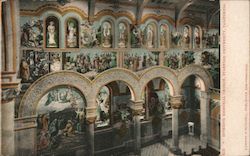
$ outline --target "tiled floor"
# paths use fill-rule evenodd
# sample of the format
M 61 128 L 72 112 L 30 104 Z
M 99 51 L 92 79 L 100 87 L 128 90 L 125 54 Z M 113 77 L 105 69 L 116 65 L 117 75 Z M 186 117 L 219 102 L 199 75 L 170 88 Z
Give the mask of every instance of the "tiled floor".
M 179 137 L 179 148 L 183 151 L 181 152 L 186 152 L 186 154 L 191 154 L 192 149 L 195 149 L 193 150 L 198 151 L 200 145 L 202 145 L 202 143 L 199 138 L 200 137 L 185 135 L 183 135 Z M 164 142 L 167 143 L 169 145 L 171 145 L 172 141 L 172 139 L 168 139 Z
M 168 156 L 169 151 L 168 148 L 160 143 L 155 143 L 157 144 L 152 145 L 142 148 L 141 155 L 142 156 Z
M 165 145 L 160 143 L 158 143 L 148 146 L 142 148 L 141 151 L 141 156 L 172 156 L 170 152 L 168 147 L 170 147 L 172 143 L 172 139 L 168 139 L 166 140 L 165 141 Z M 186 154 L 191 154 L 192 147 L 196 152 L 198 150 L 200 145 L 201 145 L 201 142 L 199 138 L 194 136 L 184 135 L 179 137 L 179 146 L 182 151 L 182 152 L 186 151 Z M 132 153 L 131 154 L 127 154 L 123 156 L 137 156 Z M 197 156 L 201 156 L 199 155 L 194 155 Z

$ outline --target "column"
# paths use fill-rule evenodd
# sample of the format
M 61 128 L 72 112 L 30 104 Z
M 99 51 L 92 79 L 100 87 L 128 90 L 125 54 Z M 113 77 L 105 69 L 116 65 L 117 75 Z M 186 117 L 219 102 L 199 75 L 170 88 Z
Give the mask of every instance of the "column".
M 160 66 L 164 66 L 165 57 L 164 54 L 165 56 L 165 51 L 160 51 L 159 56 L 159 64 Z
M 86 129 L 87 134 L 88 148 L 88 155 L 90 156 L 94 156 L 94 129 L 95 125 L 96 113 L 96 107 L 87 107 L 86 109 L 86 113 L 87 127 L 87 131 Z
M 3 89 L 2 92 L 1 103 L 2 101 L 1 108 L 1 139 L 1 154 L 5 156 L 14 156 L 15 152 L 15 141 L 14 122 L 14 114 L 15 102 L 15 98 L 18 92 L 14 89 Z
M 135 154 L 140 155 L 141 153 L 141 125 L 140 118 L 142 114 L 143 106 L 143 101 L 141 100 L 139 101 L 131 101 L 131 107 L 133 114 L 134 129 L 135 141 Z
M 202 142 L 202 147 L 205 148 L 208 142 L 208 126 L 210 122 L 209 121 L 209 108 L 210 98 L 210 94 L 207 92 L 201 91 L 200 94 L 200 115 L 201 121 L 200 119 L 201 125 L 201 132 L 200 139 Z
M 174 96 L 170 98 L 170 102 L 172 109 L 172 145 L 171 150 L 173 153 L 174 154 L 181 154 L 181 150 L 179 148 L 179 119 L 178 120 L 179 115 L 178 113 L 180 108 L 182 107 L 182 96 Z

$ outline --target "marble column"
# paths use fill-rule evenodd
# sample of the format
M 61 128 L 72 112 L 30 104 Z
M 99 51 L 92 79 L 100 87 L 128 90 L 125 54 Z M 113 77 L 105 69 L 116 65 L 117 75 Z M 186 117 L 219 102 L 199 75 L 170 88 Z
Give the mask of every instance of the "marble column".
M 1 67 L 1 106 L 0 112 L 1 124 L 0 129 L 1 135 L 0 140 L 0 154 L 6 156 L 14 156 L 15 152 L 15 142 L 14 121 L 14 117 L 15 99 L 20 87 L 20 80 L 17 79 L 17 73 L 19 65 L 19 58 L 16 52 L 19 50 L 20 44 L 19 40 L 19 36 L 17 36 L 19 29 L 19 10 L 20 12 L 19 5 L 19 0 L 9 0 L 7 1 L 1 2 L 1 11 L 3 14 L 1 21 L 4 25 L 1 25 L 1 36 L 5 42 L 1 42 L 3 47 L 4 47 L 1 52 Z
M 172 144 L 171 151 L 175 154 L 180 154 L 181 152 L 181 150 L 179 148 L 179 118 L 178 120 L 179 114 L 178 115 L 179 111 L 179 110 L 182 106 L 182 96 L 174 96 L 170 98 L 170 102 L 172 109 Z
M 1 139 L 0 137 L 1 143 L 1 154 L 5 156 L 14 156 L 15 152 L 15 141 L 14 122 L 14 118 L 15 98 L 19 92 L 20 91 L 14 88 L 10 89 L 11 88 L 5 89 L 7 88 L 3 89 L 2 88 L 1 103 L 1 127 Z
M 90 156 L 94 156 L 94 130 L 95 126 L 96 112 L 96 107 L 88 107 L 86 108 L 86 112 L 87 128 L 87 133 L 88 149 L 88 155 Z
M 209 121 L 209 108 L 210 98 L 210 94 L 207 92 L 201 91 L 200 94 L 200 115 L 201 121 L 200 119 L 201 123 L 201 132 L 200 139 L 202 143 L 202 147 L 205 148 L 208 142 L 208 127 L 210 122 Z
M 14 100 L 12 100 L 6 103 L 2 104 L 1 109 L 1 121 L 2 119 L 1 126 L 1 133 L 2 131 L 1 138 L 1 146 L 2 152 L 1 154 L 5 156 L 14 156 L 15 149 L 14 142 L 15 144 L 14 137 L 15 139 L 14 130 Z
M 140 155 L 141 155 L 141 124 L 140 119 L 142 115 L 143 106 L 143 102 L 142 100 L 140 101 L 131 101 L 131 107 L 133 114 L 134 129 L 135 145 L 135 150 L 134 148 L 135 154 Z

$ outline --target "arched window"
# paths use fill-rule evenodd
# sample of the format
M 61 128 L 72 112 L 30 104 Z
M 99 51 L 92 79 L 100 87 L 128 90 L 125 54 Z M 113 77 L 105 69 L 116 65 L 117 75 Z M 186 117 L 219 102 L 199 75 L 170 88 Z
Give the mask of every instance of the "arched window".
M 131 92 L 127 84 L 122 81 L 114 81 L 102 87 L 99 92 L 96 99 L 97 105 L 97 117 L 95 123 L 96 128 L 100 128 L 104 127 L 111 126 L 118 123 L 125 123 L 128 121 L 132 120 L 132 113 L 130 107 L 129 108 L 131 97 Z

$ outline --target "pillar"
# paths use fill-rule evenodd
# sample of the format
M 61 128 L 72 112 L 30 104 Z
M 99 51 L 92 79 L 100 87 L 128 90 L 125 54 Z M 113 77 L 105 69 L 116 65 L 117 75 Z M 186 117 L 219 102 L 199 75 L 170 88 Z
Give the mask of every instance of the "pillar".
M 143 106 L 143 102 L 142 100 L 140 101 L 131 101 L 131 107 L 133 114 L 134 130 L 135 144 L 134 148 L 135 146 L 134 152 L 135 150 L 135 154 L 140 155 L 141 153 L 141 124 L 140 119 L 142 115 Z
M 1 140 L 2 144 L 1 145 L 2 151 L 2 155 L 10 156 L 14 156 L 15 147 L 14 144 L 14 108 L 14 100 L 12 100 L 6 103 L 2 104 L 1 113 L 1 121 L 2 119 L 1 125 L 2 129 Z
M 181 150 L 179 148 L 179 118 L 178 120 L 179 115 L 178 113 L 180 108 L 182 107 L 182 96 L 174 96 L 170 98 L 170 102 L 172 109 L 172 144 L 171 151 L 175 154 L 181 154 Z
M 14 123 L 14 119 L 15 113 L 14 115 L 15 103 L 15 97 L 17 96 L 18 92 L 19 91 L 14 88 L 4 88 L 6 89 L 2 89 L 2 93 L 1 102 L 2 102 L 1 107 L 1 139 L 1 155 L 8 156 L 14 156 L 15 154 L 15 140 Z
M 94 130 L 95 126 L 96 112 L 96 107 L 88 107 L 86 108 L 86 112 L 87 128 L 87 133 L 88 149 L 88 155 L 90 156 L 94 156 Z
M 202 143 L 202 147 L 205 148 L 206 148 L 206 146 L 208 142 L 208 127 L 210 122 L 209 121 L 209 108 L 210 98 L 210 94 L 207 92 L 201 91 L 200 94 L 200 115 L 201 121 L 200 119 L 201 125 L 201 132 L 200 139 Z

